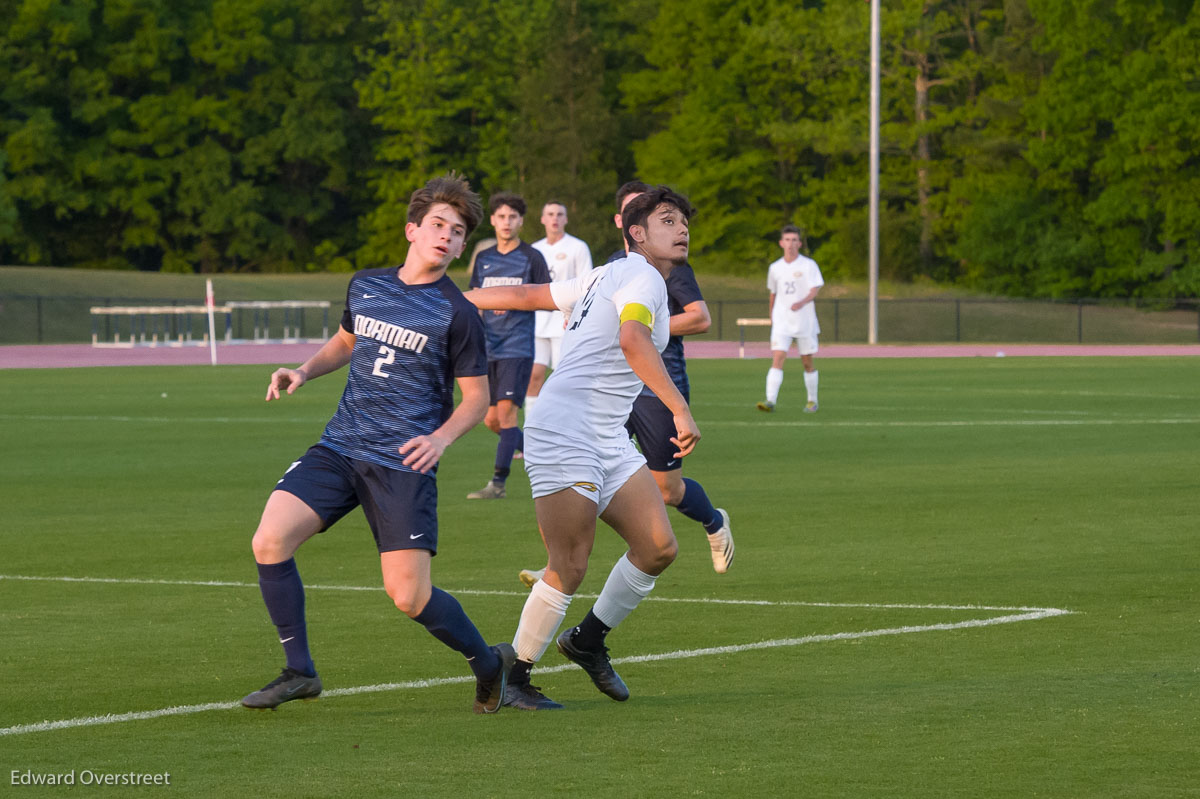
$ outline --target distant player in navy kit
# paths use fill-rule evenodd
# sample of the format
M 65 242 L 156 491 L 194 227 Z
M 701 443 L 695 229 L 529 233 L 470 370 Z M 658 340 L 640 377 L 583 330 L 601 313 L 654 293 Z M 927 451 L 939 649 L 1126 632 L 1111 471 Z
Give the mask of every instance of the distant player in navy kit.
M 436 467 L 447 447 L 484 418 L 488 397 L 484 333 L 477 311 L 445 275 L 448 264 L 461 254 L 466 238 L 483 216 L 479 200 L 464 180 L 452 175 L 432 180 L 411 195 L 405 231 L 410 247 L 403 267 L 361 270 L 350 281 L 341 328 L 317 353 L 297 369 L 281 368 L 272 375 L 265 399 L 269 401 L 293 392 L 307 381 L 350 365 L 347 383 L 336 412 L 318 442 L 288 468 L 268 500 L 252 542 L 263 597 L 288 662 L 278 678 L 241 700 L 245 707 L 268 709 L 290 700 L 315 698 L 323 689 L 308 648 L 303 587 L 293 555 L 300 546 L 361 504 L 377 544 L 385 589 L 396 607 L 466 658 L 476 678 L 475 713 L 493 713 L 499 709 L 516 652 L 508 643 L 489 647 L 455 598 L 431 584 L 431 559 L 438 547 Z M 457 408 L 453 403 L 455 382 L 463 395 Z
M 648 388 L 643 388 L 624 427 L 636 440 L 666 504 L 674 507 L 687 517 L 701 524 L 707 534 L 714 571 L 721 574 L 726 573 L 732 564 L 735 550 L 728 512 L 713 506 L 702 485 L 693 479 L 682 477 L 682 459 L 673 456 L 678 447 L 670 440 L 676 434 L 672 411 Z M 686 261 L 672 269 L 665 279 L 670 317 L 670 338 L 661 356 L 672 381 L 685 400 L 690 401 L 690 384 L 687 375 L 682 336 L 703 333 L 709 329 L 711 318 L 692 269 Z M 618 229 L 622 229 L 622 213 L 630 201 L 649 190 L 646 183 L 631 180 L 620 187 L 616 194 L 617 212 L 614 221 Z M 523 570 L 518 574 L 521 581 L 530 587 L 545 574 L 543 570 Z M 627 257 L 623 248 L 609 257 L 609 263 Z
M 468 499 L 499 499 L 505 497 L 505 485 L 515 453 L 523 450 L 522 431 L 518 424 L 518 411 L 523 406 L 533 367 L 535 322 L 534 313 L 529 311 L 496 310 L 482 312 L 486 333 L 490 405 L 485 420 L 487 427 L 499 436 L 492 479 L 484 488 L 468 494 Z M 498 244 L 479 253 L 469 283 L 471 288 L 550 283 L 550 273 L 541 252 L 519 238 L 527 205 L 519 195 L 498 192 L 489 199 L 490 218 Z

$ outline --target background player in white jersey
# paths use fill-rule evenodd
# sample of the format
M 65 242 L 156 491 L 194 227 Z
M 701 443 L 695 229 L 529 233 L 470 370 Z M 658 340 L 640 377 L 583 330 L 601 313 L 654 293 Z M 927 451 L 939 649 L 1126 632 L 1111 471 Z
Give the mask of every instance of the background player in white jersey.
M 630 254 L 571 281 L 542 286 L 507 287 L 469 292 L 466 297 L 481 308 L 570 309 L 561 362 L 544 387 L 541 401 L 526 421 L 526 459 L 539 527 L 550 559 L 544 577 L 534 585 L 525 604 L 514 643 L 518 659 L 509 680 L 505 704 L 524 710 L 561 708 L 529 682 L 530 671 L 554 637 L 585 574 L 599 516 L 630 545 L 611 572 L 598 599 L 581 623 L 556 638 L 559 651 L 584 669 L 602 692 L 618 701 L 629 698 L 628 688 L 612 668 L 605 642 L 607 633 L 630 614 L 674 559 L 678 548 L 658 488 L 623 426 L 642 387 L 649 386 L 672 411 L 678 458 L 690 454 L 700 436 L 686 401 L 673 382 L 659 354 L 669 339 L 669 312 L 664 277 L 688 256 L 688 223 L 693 211 L 687 200 L 665 187 L 656 187 L 629 203 L 622 217 Z
M 804 411 L 810 413 L 818 411 L 818 374 L 813 363 L 813 357 L 818 350 L 819 324 L 813 303 L 824 283 L 817 262 L 799 253 L 802 243 L 799 229 L 791 224 L 782 229 L 780 243 L 784 256 L 770 264 L 767 283 L 770 299 L 772 365 L 766 379 L 766 400 L 756 404 L 759 410 L 770 412 L 774 410 L 783 379 L 783 366 L 792 341 L 796 341 L 804 369 L 804 377 L 807 393 L 807 401 Z
M 323 690 L 308 647 L 303 585 L 293 555 L 303 543 L 361 505 L 376 541 L 385 590 L 398 608 L 437 638 L 466 657 L 477 681 L 474 711 L 488 714 L 499 709 L 515 653 L 507 643 L 489 648 L 456 599 L 431 584 L 431 559 L 437 548 L 436 467 L 446 448 L 483 418 L 488 405 L 487 365 L 483 329 L 477 312 L 445 274 L 448 264 L 461 254 L 466 237 L 483 216 L 479 200 L 465 181 L 452 175 L 430 181 L 410 197 L 405 234 L 411 245 L 402 267 L 362 270 L 350 280 L 341 328 L 319 351 L 298 368 L 279 368 L 271 377 L 266 396 L 268 402 L 293 393 L 308 381 L 349 365 L 346 389 L 319 442 L 291 465 L 271 493 L 252 541 L 262 595 L 288 661 L 279 678 L 241 700 L 245 707 L 267 709 L 291 700 L 315 698 Z M 463 397 L 454 407 L 455 382 Z
M 563 203 L 552 201 L 544 204 L 541 221 L 547 235 L 532 244 L 545 258 L 552 282 L 569 280 L 593 269 L 592 256 L 586 243 L 565 231 L 568 220 L 567 208 Z M 534 363 L 525 399 L 525 411 L 527 415 L 533 409 L 549 369 L 556 368 L 560 357 L 560 349 L 565 329 L 562 311 L 535 311 Z

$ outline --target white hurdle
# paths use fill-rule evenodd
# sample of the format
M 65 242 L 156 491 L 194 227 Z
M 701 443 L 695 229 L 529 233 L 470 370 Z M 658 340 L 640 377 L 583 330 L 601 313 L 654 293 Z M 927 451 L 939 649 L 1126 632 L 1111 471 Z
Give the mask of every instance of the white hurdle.
M 739 359 L 744 358 L 745 348 L 745 327 L 753 327 L 770 326 L 772 321 L 768 318 L 738 318 L 736 322 L 739 332 Z
M 208 345 L 207 321 L 201 322 L 199 339 L 193 336 L 193 320 L 198 317 L 206 321 L 208 309 L 205 305 L 186 305 L 182 306 L 94 306 L 90 308 L 92 319 L 92 347 L 131 348 L 138 346 L 170 346 L 175 347 Z M 115 323 L 111 341 L 100 335 L 98 320 L 102 317 L 116 318 L 129 317 L 128 337 L 123 340 L 119 320 Z M 228 314 L 230 309 L 225 306 L 218 306 L 213 310 Z
M 94 306 L 90 308 L 92 319 L 92 346 L 100 348 L 121 348 L 169 346 L 176 347 L 208 345 L 210 341 L 207 318 L 208 308 L 204 305 L 148 305 L 144 306 Z M 313 343 L 325 342 L 329 336 L 329 301 L 299 301 L 257 301 L 229 302 L 213 307 L 214 314 L 225 314 L 224 344 Z M 304 338 L 304 309 L 321 309 L 321 338 Z M 234 338 L 234 315 L 248 309 L 252 313 L 252 338 Z M 272 311 L 282 310 L 282 329 L 279 336 L 272 338 L 272 324 L 274 320 L 278 331 L 278 319 L 272 320 Z M 194 334 L 193 329 L 198 322 L 199 328 Z M 101 325 L 101 319 L 110 320 Z M 128 319 L 126 325 L 120 319 Z

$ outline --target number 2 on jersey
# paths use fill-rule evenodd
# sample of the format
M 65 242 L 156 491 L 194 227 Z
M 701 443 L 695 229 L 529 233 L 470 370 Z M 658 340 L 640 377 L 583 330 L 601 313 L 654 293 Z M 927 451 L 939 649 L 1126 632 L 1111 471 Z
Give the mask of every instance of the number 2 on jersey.
M 390 373 L 382 370 L 383 366 L 391 364 L 395 361 L 395 351 L 387 346 L 380 346 L 380 357 L 376 359 L 372 373 L 377 376 L 385 378 L 390 377 Z

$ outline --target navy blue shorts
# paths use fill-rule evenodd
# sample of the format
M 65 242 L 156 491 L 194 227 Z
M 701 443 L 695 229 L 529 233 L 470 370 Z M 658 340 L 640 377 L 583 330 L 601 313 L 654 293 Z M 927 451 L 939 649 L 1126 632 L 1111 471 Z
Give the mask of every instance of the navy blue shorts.
M 490 405 L 496 405 L 499 400 L 510 400 L 518 407 L 522 408 L 532 371 L 533 361 L 532 357 L 527 359 L 523 358 L 504 359 L 488 362 L 488 375 L 490 398 Z
M 322 533 L 355 508 L 361 504 L 380 553 L 405 549 L 426 549 L 436 555 L 438 530 L 436 480 L 431 476 L 392 469 L 366 461 L 349 458 L 319 444 L 313 446 L 289 468 L 274 488 L 294 495 L 316 512 L 323 522 Z
M 673 456 L 680 448 L 669 440 L 676 435 L 673 415 L 657 396 L 650 394 L 642 394 L 637 397 L 625 426 L 630 435 L 635 438 L 650 470 L 656 472 L 665 472 L 682 469 L 682 460 Z

